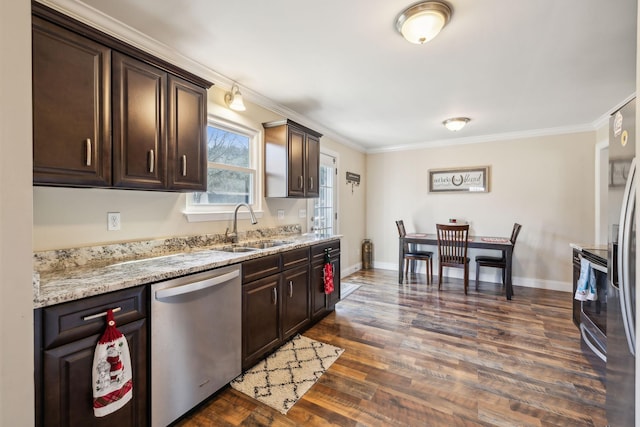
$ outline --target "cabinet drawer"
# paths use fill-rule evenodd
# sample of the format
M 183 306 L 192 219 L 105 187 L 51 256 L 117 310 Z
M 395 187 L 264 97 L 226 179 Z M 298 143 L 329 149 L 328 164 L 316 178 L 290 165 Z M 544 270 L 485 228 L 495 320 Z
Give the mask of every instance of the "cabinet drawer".
M 311 263 L 324 262 L 324 253 L 325 249 L 330 249 L 330 255 L 332 259 L 340 253 L 340 240 L 335 240 L 315 245 L 311 247 Z
M 303 266 L 309 264 L 309 247 L 304 248 L 296 249 L 285 252 L 282 255 L 282 269 L 285 270 L 299 266 Z
M 147 317 L 147 302 L 145 285 L 132 288 L 48 307 L 42 309 L 43 348 L 48 349 L 103 332 L 106 326 L 105 317 L 100 317 L 84 321 L 84 317 L 105 312 L 109 309 L 121 308 L 114 315 L 117 327 Z
M 281 257 L 279 253 L 274 255 L 267 256 L 244 262 L 242 265 L 242 279 L 243 284 L 280 272 L 281 268 Z

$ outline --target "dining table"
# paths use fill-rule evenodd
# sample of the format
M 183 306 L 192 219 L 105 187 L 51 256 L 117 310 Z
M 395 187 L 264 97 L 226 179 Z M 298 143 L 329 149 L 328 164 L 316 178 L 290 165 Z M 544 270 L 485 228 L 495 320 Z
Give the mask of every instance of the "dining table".
M 511 300 L 513 295 L 512 276 L 512 267 L 513 245 L 509 238 L 505 237 L 481 236 L 470 236 L 468 238 L 468 248 L 487 249 L 500 251 L 504 253 L 506 261 L 505 277 L 506 299 Z M 433 233 L 409 233 L 399 239 L 399 283 L 403 283 L 403 274 L 404 252 L 405 243 L 412 245 L 416 245 L 438 246 L 437 234 Z

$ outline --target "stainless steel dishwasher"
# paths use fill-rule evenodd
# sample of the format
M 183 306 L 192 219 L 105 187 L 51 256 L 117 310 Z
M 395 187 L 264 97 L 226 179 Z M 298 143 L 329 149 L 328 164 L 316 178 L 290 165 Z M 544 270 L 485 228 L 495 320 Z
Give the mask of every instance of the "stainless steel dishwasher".
M 151 426 L 166 426 L 197 405 L 241 373 L 241 266 L 235 265 L 186 276 L 151 285 Z

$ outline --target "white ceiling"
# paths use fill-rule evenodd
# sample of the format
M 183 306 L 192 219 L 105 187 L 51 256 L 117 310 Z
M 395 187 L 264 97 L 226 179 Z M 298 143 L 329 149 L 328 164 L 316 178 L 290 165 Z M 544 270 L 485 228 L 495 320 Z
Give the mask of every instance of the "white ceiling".
M 636 0 L 449 0 L 453 13 L 451 21 L 438 37 L 425 45 L 408 44 L 395 30 L 395 18 L 412 0 L 333 0 L 315 1 L 293 0 L 109 0 L 42 0 L 72 9 L 87 5 L 134 29 L 211 71 L 226 84 L 237 80 L 247 100 L 268 100 L 297 119 L 339 141 L 349 143 L 371 151 L 510 136 L 592 129 L 609 113 L 635 93 L 636 35 Z M 442 120 L 455 116 L 469 116 L 472 120 L 461 132 L 453 133 L 442 127 Z

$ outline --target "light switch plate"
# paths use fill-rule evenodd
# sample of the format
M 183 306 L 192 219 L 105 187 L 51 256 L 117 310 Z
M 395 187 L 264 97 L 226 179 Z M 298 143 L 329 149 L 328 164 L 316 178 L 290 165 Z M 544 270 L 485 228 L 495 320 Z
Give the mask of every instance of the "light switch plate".
M 306 209 L 299 209 L 299 218 L 306 218 Z
M 279 220 L 283 220 L 285 217 L 285 211 L 282 209 L 278 209 L 277 212 L 277 217 Z

